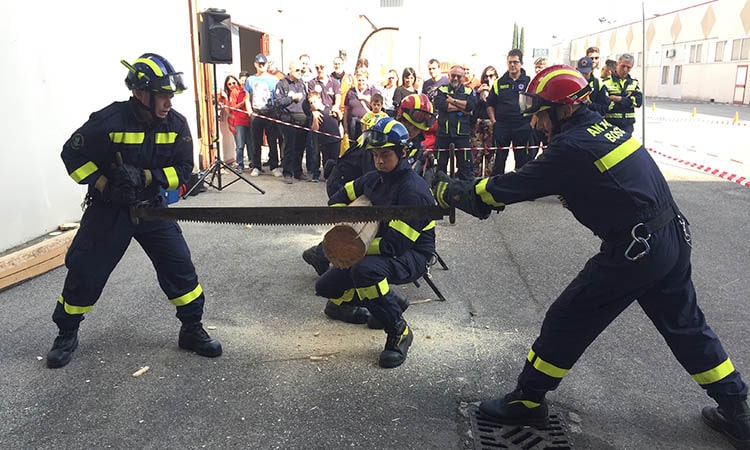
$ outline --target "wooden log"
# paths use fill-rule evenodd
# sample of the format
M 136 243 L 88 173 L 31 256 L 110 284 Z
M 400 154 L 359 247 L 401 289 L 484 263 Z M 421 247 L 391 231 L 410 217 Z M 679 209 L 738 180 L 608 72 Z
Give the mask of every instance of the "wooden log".
M 64 264 L 65 255 L 76 233 L 76 230 L 62 232 L 63 233 L 0 258 L 0 290 L 10 287 L 16 284 L 54 269 Z
M 333 265 L 338 268 L 345 269 L 350 267 L 365 256 L 368 248 L 377 233 L 380 223 L 378 222 L 369 222 L 365 223 L 345 223 L 337 224 L 326 233 L 323 240 L 323 250 L 326 256 Z M 373 203 L 365 196 L 360 196 L 351 203 L 347 207 L 369 206 Z

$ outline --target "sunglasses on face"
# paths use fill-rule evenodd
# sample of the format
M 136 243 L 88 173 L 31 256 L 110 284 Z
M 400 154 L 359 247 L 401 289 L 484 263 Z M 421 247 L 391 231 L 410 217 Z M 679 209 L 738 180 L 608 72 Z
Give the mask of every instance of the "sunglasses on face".
M 317 65 L 315 66 L 317 70 L 322 70 L 326 67 L 323 65 Z
M 491 74 L 486 74 L 487 78 L 496 78 L 497 76 L 497 74 L 493 73 Z

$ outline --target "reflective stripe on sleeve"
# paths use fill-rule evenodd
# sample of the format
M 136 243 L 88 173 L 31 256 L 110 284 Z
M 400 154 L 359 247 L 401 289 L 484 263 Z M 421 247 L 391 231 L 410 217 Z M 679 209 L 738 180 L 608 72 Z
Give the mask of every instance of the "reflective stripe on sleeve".
M 175 306 L 184 306 L 190 303 L 199 297 L 203 293 L 202 288 L 199 283 L 193 290 L 183 295 L 173 299 L 170 299 L 170 302 Z
M 165 176 L 167 180 L 168 185 L 166 189 L 168 190 L 172 190 L 176 189 L 179 185 L 179 178 L 175 169 L 173 166 L 169 166 L 162 169 Z
M 83 165 L 71 173 L 70 172 L 70 177 L 77 183 L 79 183 L 90 175 L 98 170 L 98 166 L 92 161 L 88 161 Z
M 487 191 L 486 186 L 489 178 L 484 178 L 478 182 L 475 186 L 475 193 L 479 196 L 483 203 L 493 206 L 504 206 L 504 204 L 496 201 L 492 195 Z
M 731 361 L 728 357 L 726 360 L 717 366 L 709 370 L 696 374 L 691 375 L 694 380 L 700 385 L 707 385 L 721 380 L 730 374 L 735 370 Z
M 634 137 L 632 137 L 618 146 L 603 157 L 593 163 L 601 173 L 611 169 L 641 147 L 640 142 Z
M 400 220 L 394 219 L 389 222 L 389 227 L 397 231 L 403 235 L 408 239 L 414 243 L 420 236 L 420 232 L 416 230 L 410 226 L 406 223 Z
M 375 237 L 371 242 L 368 247 L 366 254 L 369 255 L 379 255 L 380 253 L 380 243 L 382 238 L 380 237 Z
M 344 186 L 345 191 L 349 200 L 354 201 L 357 197 L 354 188 L 354 182 L 352 181 L 348 181 Z

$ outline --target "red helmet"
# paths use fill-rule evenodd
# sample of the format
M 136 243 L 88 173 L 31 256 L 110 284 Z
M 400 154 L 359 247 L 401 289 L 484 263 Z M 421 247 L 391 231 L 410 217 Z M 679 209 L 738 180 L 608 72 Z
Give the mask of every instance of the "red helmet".
M 402 99 L 396 113 L 396 119 L 399 120 L 403 117 L 407 121 L 421 130 L 425 131 L 430 129 L 435 119 L 433 106 L 426 94 L 412 94 Z
M 566 65 L 554 65 L 541 70 L 529 84 L 525 92 L 519 92 L 519 105 L 522 113 L 529 115 L 559 105 L 581 103 L 590 95 L 591 89 L 586 79 L 573 67 Z

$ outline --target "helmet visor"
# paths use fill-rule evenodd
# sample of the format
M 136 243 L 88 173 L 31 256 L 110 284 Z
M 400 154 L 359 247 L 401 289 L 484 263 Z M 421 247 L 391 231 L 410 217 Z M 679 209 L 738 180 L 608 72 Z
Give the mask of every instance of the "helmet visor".
M 556 104 L 543 99 L 538 95 L 526 92 L 519 92 L 518 102 L 519 104 L 520 112 L 525 115 L 530 115 L 549 108 Z
M 429 129 L 433 125 L 435 118 L 434 114 L 429 111 L 421 109 L 409 109 L 403 111 L 403 113 L 409 121 L 416 126 L 424 130 Z
M 177 72 L 166 75 L 166 82 L 162 85 L 162 89 L 167 90 L 170 92 L 180 93 L 187 90 L 182 77 L 183 73 L 181 72 Z
M 365 149 L 386 147 L 395 145 L 394 143 L 389 141 L 387 134 L 382 132 L 378 130 L 369 129 L 364 131 L 362 135 L 364 146 Z

